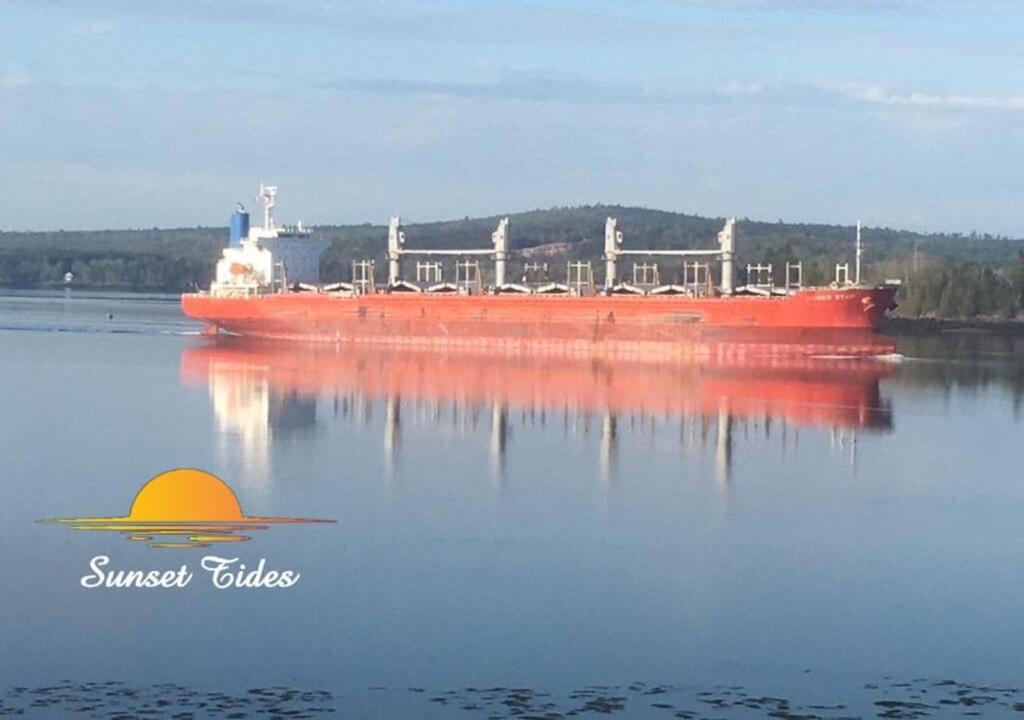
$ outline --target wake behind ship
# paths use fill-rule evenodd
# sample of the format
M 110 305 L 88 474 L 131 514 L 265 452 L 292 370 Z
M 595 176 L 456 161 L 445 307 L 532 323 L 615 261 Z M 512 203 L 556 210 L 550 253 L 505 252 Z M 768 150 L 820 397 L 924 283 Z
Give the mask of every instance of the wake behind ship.
M 184 314 L 206 322 L 211 330 L 241 336 L 336 343 L 461 348 L 483 351 L 515 351 L 664 358 L 729 352 L 756 355 L 799 353 L 858 355 L 879 355 L 879 343 L 869 338 L 893 303 L 897 285 L 868 286 L 860 282 L 861 245 L 858 231 L 856 271 L 852 279 L 849 265 L 836 265 L 836 281 L 825 287 L 803 287 L 801 264 L 786 264 L 785 285 L 776 286 L 771 265 L 747 265 L 746 285 L 736 286 L 735 218 L 726 222 L 715 248 L 700 250 L 643 250 L 622 248 L 623 235 L 613 217 L 605 225 L 604 284 L 596 285 L 590 262 L 568 262 L 564 277 L 553 278 L 550 266 L 524 262 L 520 282 L 509 282 L 509 220 L 502 219 L 488 246 L 476 249 L 408 249 L 398 218 L 391 219 L 388 235 L 386 284 L 377 286 L 373 261 L 354 262 L 351 281 L 319 284 L 319 257 L 327 245 L 301 226 L 276 228 L 272 217 L 277 188 L 263 186 L 264 226 L 250 229 L 247 214 L 241 209 L 232 217 L 230 246 L 224 250 L 209 291 L 182 295 Z M 682 260 L 682 282 L 663 284 L 654 257 Z M 402 278 L 402 263 L 407 256 L 417 256 L 415 283 Z M 455 257 L 455 281 L 445 281 L 438 257 Z M 628 282 L 620 277 L 623 257 L 641 256 Z M 480 257 L 492 259 L 493 269 L 481 268 Z

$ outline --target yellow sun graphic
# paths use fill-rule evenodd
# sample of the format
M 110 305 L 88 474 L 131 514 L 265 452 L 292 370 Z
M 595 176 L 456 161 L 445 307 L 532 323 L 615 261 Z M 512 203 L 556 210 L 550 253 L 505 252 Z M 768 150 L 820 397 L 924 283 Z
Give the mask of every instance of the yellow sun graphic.
M 179 468 L 158 475 L 147 482 L 137 493 L 127 516 L 58 518 L 42 521 L 67 525 L 75 530 L 112 531 L 124 534 L 131 540 L 148 542 L 151 547 L 205 547 L 218 542 L 242 542 L 251 539 L 247 532 L 266 529 L 272 524 L 329 523 L 334 521 L 286 517 L 253 517 L 245 515 L 236 495 L 228 485 L 215 475 L 194 468 Z

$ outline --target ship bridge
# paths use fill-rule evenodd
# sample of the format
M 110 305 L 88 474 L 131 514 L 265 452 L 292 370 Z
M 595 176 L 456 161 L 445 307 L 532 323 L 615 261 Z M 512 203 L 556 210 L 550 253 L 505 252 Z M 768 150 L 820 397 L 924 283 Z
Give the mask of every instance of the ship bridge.
M 319 282 L 320 257 L 329 245 L 326 240 L 314 237 L 311 230 L 299 222 L 294 226 L 276 225 L 273 214 L 276 203 L 278 187 L 260 184 L 259 200 L 263 203 L 263 226 L 250 227 L 249 214 L 241 204 L 231 218 L 229 247 L 224 249 L 216 268 L 215 280 L 210 289 L 213 295 L 252 295 L 283 290 L 297 286 L 316 286 Z

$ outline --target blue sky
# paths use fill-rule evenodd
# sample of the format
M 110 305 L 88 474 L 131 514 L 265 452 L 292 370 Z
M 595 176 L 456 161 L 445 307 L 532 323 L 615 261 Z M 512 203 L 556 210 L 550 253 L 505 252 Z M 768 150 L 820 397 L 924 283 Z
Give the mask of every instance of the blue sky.
M 237 199 L 250 203 L 260 179 L 281 186 L 279 218 L 313 223 L 382 222 L 393 212 L 412 222 L 595 202 L 631 204 L 710 215 L 849 223 L 1024 236 L 1024 3 L 999 0 L 675 0 L 527 2 L 370 0 L 166 0 L 0 0 L 0 229 L 140 227 L 224 224 Z

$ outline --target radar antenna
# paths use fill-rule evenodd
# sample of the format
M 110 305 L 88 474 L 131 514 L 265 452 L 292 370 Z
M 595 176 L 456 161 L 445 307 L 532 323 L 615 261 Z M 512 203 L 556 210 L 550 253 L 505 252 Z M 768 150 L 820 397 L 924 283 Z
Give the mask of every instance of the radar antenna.
M 273 209 L 276 204 L 277 186 L 267 186 L 262 183 L 260 185 L 260 193 L 259 197 L 264 206 L 264 229 L 269 230 L 273 229 Z

